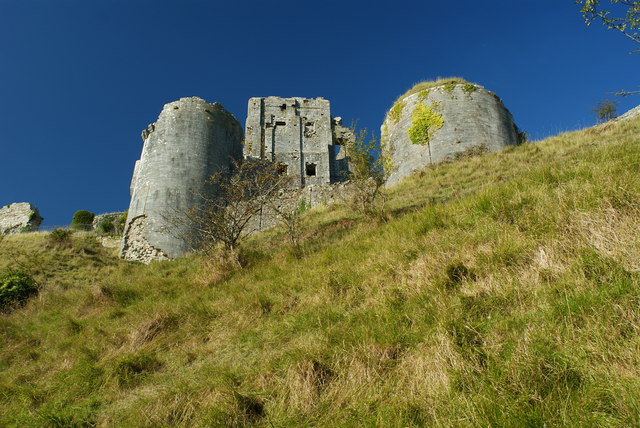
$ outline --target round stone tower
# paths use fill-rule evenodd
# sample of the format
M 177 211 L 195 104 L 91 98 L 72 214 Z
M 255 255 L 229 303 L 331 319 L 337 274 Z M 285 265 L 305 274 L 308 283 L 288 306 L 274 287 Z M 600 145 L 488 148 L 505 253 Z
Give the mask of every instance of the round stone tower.
M 202 195 L 208 195 L 212 190 L 206 180 L 220 168 L 229 166 L 231 159 L 241 159 L 243 132 L 239 121 L 219 103 L 209 104 L 198 97 L 181 99 L 165 105 L 157 121 L 141 133 L 144 144 L 140 160 L 136 162 L 131 187 L 131 200 L 121 248 L 121 258 L 146 262 L 179 257 L 193 249 L 190 224 L 184 214 L 194 205 L 202 203 Z
M 381 130 L 383 149 L 390 156 L 394 170 L 388 181 L 389 185 L 395 184 L 403 178 L 428 165 L 455 158 L 465 153 L 479 153 L 487 151 L 497 151 L 507 146 L 519 144 L 520 133 L 514 123 L 512 116 L 495 94 L 477 85 L 458 79 L 444 79 L 436 82 L 426 82 L 419 84 L 399 98 L 387 114 Z

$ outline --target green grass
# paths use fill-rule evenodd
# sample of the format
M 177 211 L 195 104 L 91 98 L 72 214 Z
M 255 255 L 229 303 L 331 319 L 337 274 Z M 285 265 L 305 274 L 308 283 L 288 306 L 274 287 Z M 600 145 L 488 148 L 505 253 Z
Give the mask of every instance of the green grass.
M 0 241 L 0 269 L 18 268 L 29 271 L 41 287 L 38 295 L 0 319 L 0 426 L 560 426 L 640 426 L 640 190 L 640 119 L 561 135 L 539 142 L 429 168 L 390 189 L 387 220 L 372 224 L 341 205 L 306 212 L 301 257 L 286 244 L 285 232 L 275 229 L 251 238 L 241 256 L 246 266 L 241 269 L 222 256 L 202 255 L 145 265 L 118 260 L 114 251 L 99 247 L 90 234 L 74 233 L 70 242 L 52 243 L 44 233 L 9 236 Z
M 412 88 L 408 90 L 397 99 L 396 103 L 406 98 L 411 95 L 440 86 L 445 86 L 448 91 L 451 91 L 455 86 L 460 84 L 465 85 L 463 89 L 467 93 L 472 93 L 477 85 L 468 82 L 464 79 L 459 77 L 448 77 L 446 78 L 441 78 L 431 81 L 425 81 L 415 84 Z

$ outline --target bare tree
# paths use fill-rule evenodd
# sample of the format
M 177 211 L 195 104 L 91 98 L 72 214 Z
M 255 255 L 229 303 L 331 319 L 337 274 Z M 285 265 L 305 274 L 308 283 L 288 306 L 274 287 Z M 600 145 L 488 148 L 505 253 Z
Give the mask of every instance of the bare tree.
M 305 200 L 303 189 L 288 189 L 287 196 L 280 199 L 271 198 L 269 205 L 269 209 L 277 221 L 284 226 L 289 243 L 296 249 L 299 249 L 301 229 L 302 215 L 312 206 Z
M 192 224 L 192 230 L 200 248 L 209 248 L 219 242 L 223 243 L 225 248 L 230 251 L 236 250 L 240 242 L 251 232 L 250 225 L 253 219 L 258 215 L 269 200 L 278 196 L 278 192 L 286 185 L 285 177 L 280 175 L 275 164 L 266 161 L 253 159 L 247 159 L 240 161 L 233 161 L 231 168 L 217 172 L 210 179 L 212 190 L 211 194 L 200 195 L 201 203 L 190 208 L 184 213 L 185 220 Z

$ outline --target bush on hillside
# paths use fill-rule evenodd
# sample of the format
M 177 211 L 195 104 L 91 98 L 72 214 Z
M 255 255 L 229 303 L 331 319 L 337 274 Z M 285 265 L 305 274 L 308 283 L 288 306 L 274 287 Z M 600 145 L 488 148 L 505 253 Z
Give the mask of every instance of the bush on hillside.
M 38 293 L 38 285 L 34 279 L 26 272 L 19 270 L 9 270 L 0 275 L 0 310 L 6 310 L 14 306 L 22 304 L 30 297 Z
M 100 235 L 111 235 L 115 233 L 114 218 L 110 217 L 103 217 L 99 222 L 96 227 L 96 232 Z
M 92 226 L 92 223 L 94 219 L 95 215 L 94 213 L 84 210 L 79 210 L 74 213 L 71 224 L 71 228 L 77 230 L 90 230 Z
M 126 222 L 128 215 L 128 211 L 125 211 L 117 218 L 116 223 L 116 233 L 121 234 L 123 233 Z
M 382 142 L 379 146 L 374 136 L 367 138 L 368 131 L 364 129 L 356 134 L 354 127 L 352 131 L 357 135 L 355 141 L 348 143 L 345 147 L 351 170 L 348 177 L 351 185 L 352 199 L 351 204 L 353 209 L 372 218 L 383 218 L 384 204 L 386 197 L 384 186 L 394 169 L 393 163 Z
M 599 124 L 604 123 L 617 117 L 617 113 L 616 111 L 618 102 L 615 100 L 604 99 L 596 104 L 592 111 L 596 114 Z
M 49 243 L 55 245 L 61 246 L 66 245 L 71 245 L 71 239 L 72 231 L 67 229 L 55 229 L 50 232 L 47 239 Z

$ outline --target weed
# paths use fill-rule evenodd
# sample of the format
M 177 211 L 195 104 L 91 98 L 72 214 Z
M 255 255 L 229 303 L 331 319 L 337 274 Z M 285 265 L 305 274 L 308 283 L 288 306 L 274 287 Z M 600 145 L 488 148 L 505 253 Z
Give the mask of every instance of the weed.
M 144 378 L 146 376 L 158 370 L 162 367 L 162 363 L 157 358 L 154 354 L 146 353 L 141 353 L 126 355 L 119 360 L 114 367 L 113 372 L 118 384 L 122 387 L 130 387 L 135 386 L 141 382 Z
M 72 241 L 71 242 L 72 231 L 67 229 L 54 229 L 49 233 L 48 238 L 49 243 L 53 245 L 66 246 L 70 246 Z
M 39 287 L 31 275 L 24 271 L 20 270 L 10 270 L 0 274 L 0 311 L 5 311 L 17 306 L 24 304 L 28 298 L 38 293 Z

